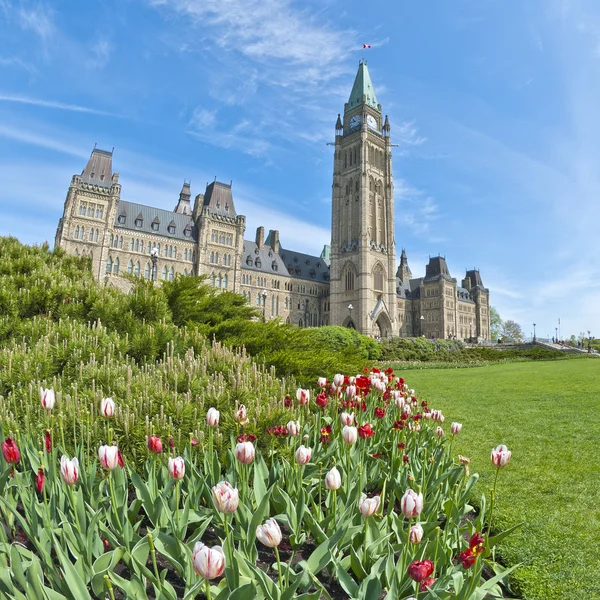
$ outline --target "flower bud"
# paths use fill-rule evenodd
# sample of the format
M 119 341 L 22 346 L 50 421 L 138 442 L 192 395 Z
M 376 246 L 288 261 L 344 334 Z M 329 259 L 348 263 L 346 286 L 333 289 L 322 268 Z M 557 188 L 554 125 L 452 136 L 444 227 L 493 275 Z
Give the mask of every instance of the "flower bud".
M 79 477 L 79 466 L 77 456 L 70 460 L 66 455 L 62 455 L 60 463 L 60 469 L 61 475 L 63 479 L 68 486 L 72 486 L 78 481 Z
M 354 398 L 356 395 L 356 385 L 352 384 L 351 384 L 347 386 L 346 391 L 346 396 L 349 400 L 350 399 Z
M 435 568 L 433 562 L 429 560 L 424 560 L 422 561 L 414 561 L 408 566 L 407 573 L 410 578 L 419 583 L 427 579 L 433 573 Z
M 212 488 L 212 495 L 215 508 L 220 512 L 227 514 L 233 513 L 238 508 L 239 500 L 239 496 L 237 488 L 233 488 L 229 482 L 223 481 Z
M 2 453 L 4 458 L 7 463 L 11 464 L 15 464 L 19 462 L 21 457 L 19 449 L 16 443 L 13 439 L 9 437 L 2 443 Z
M 317 385 L 321 388 L 323 388 L 327 386 L 327 378 L 325 377 L 319 377 L 317 381 Z
M 250 422 L 249 421 L 247 417 L 247 410 L 244 404 L 240 404 L 239 407 L 234 416 L 235 420 L 242 426 L 246 425 Z
M 243 464 L 250 464 L 254 460 L 255 456 L 255 447 L 251 442 L 247 441 L 245 442 L 241 442 L 236 445 L 235 452 L 236 457 L 239 462 Z
M 326 487 L 330 490 L 338 490 L 341 486 L 341 476 L 337 468 L 333 467 L 326 475 L 325 479 Z
M 341 386 L 344 382 L 344 375 L 340 374 L 336 374 L 333 379 L 333 385 L 337 388 Z
M 310 394 L 309 390 L 298 388 L 296 394 L 296 398 L 299 405 L 304 405 L 302 406 L 308 405 L 310 398 Z
M 256 529 L 256 537 L 262 544 L 270 548 L 274 548 L 280 544 L 282 540 L 282 533 L 276 520 L 272 518 L 266 521 L 264 525 L 259 525 Z
M 367 498 L 366 494 L 362 494 L 359 504 L 359 509 L 363 517 L 367 518 L 367 517 L 371 516 L 376 512 L 380 505 L 380 497 L 381 496 L 377 495 L 372 498 Z
M 113 399 L 108 397 L 101 400 L 100 412 L 104 417 L 109 418 L 113 417 L 115 410 L 115 403 Z
M 299 435 L 301 430 L 300 425 L 298 421 L 289 421 L 286 426 L 289 436 L 294 437 L 295 437 Z
M 153 453 L 158 454 L 162 453 L 163 449 L 162 441 L 159 436 L 151 435 L 153 436 L 149 436 L 147 444 L 148 450 Z
M 412 518 L 419 516 L 423 509 L 423 497 L 422 492 L 418 494 L 411 489 L 408 489 L 403 496 L 401 500 L 401 510 L 405 517 Z
M 44 488 L 45 480 L 45 475 L 43 467 L 39 467 L 36 476 L 35 482 L 38 493 L 42 494 Z
M 55 394 L 53 389 L 47 389 L 40 387 L 40 396 L 42 407 L 50 411 L 54 408 L 55 402 Z
M 444 436 L 444 431 L 442 427 L 438 426 L 436 430 L 436 433 L 439 438 L 440 436 L 440 438 Z
M 342 437 L 345 443 L 349 445 L 353 445 L 357 441 L 358 433 L 357 428 L 352 426 L 344 426 L 342 430 Z
M 116 468 L 119 463 L 119 455 L 118 446 L 111 446 L 105 445 L 100 447 L 98 452 L 100 463 L 103 468 L 107 470 L 112 470 Z
M 461 432 L 462 428 L 462 424 L 461 423 L 453 422 L 451 425 L 451 432 L 453 435 L 457 435 Z
M 195 572 L 207 580 L 217 578 L 223 574 L 225 567 L 225 556 L 221 546 L 214 546 L 210 548 L 206 546 L 201 542 L 197 542 L 194 547 L 193 556 L 193 563 Z
M 411 527 L 409 534 L 409 541 L 414 544 L 420 543 L 422 539 L 423 535 L 423 529 L 421 525 L 417 523 Z
M 185 467 L 184 458 L 180 457 L 173 458 L 169 457 L 168 462 L 168 469 L 170 477 L 175 480 L 180 480 L 184 477 L 185 473 Z
M 301 445 L 296 451 L 295 455 L 297 464 L 301 466 L 306 464 L 310 461 L 312 453 L 312 449 L 308 448 L 303 445 Z
M 499 468 L 504 467 L 510 461 L 511 457 L 511 453 L 505 445 L 500 445 L 491 451 L 491 460 L 493 465 Z
M 354 413 L 341 412 L 340 416 L 340 420 L 342 425 L 347 426 L 353 426 L 355 422 L 355 417 Z
M 209 427 L 217 427 L 219 423 L 220 412 L 216 408 L 212 407 L 207 411 L 206 422 Z

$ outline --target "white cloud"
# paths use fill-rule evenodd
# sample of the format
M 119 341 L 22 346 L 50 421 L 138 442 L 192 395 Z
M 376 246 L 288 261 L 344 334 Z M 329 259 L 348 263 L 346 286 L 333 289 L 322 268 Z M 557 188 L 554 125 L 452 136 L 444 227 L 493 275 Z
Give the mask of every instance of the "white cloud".
M 121 115 L 93 108 L 47 100 L 19 95 L 5 94 L 0 93 L 0 102 L 18 103 L 36 106 L 44 108 L 48 108 L 76 112 L 87 113 L 102 116 L 107 116 L 121 118 L 126 118 Z
M 15 141 L 47 149 L 82 158 L 90 155 L 82 150 L 78 146 L 60 141 L 60 137 L 53 137 L 27 130 L 21 127 L 14 127 L 0 124 L 0 137 L 4 137 Z
M 90 55 L 86 62 L 86 67 L 93 69 L 103 69 L 108 63 L 112 53 L 112 46 L 108 40 L 102 39 L 92 44 L 89 48 Z
M 51 11 L 42 5 L 36 7 L 26 8 L 21 8 L 18 13 L 18 17 L 19 23 L 24 30 L 31 31 L 37 35 L 44 41 L 48 41 L 56 32 L 53 16 Z

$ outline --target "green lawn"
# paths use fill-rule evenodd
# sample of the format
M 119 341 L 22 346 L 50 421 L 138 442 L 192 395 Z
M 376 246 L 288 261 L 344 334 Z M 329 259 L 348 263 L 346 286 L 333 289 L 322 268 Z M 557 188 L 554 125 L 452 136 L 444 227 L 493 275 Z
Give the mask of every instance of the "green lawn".
M 493 472 L 490 462 L 490 450 L 498 444 L 505 443 L 512 452 L 512 461 L 500 474 L 498 489 L 498 520 L 493 520 L 502 529 L 522 521 L 526 524 L 507 539 L 501 549 L 504 560 L 509 564 L 522 563 L 513 580 L 515 591 L 527 600 L 600 599 L 600 359 L 505 364 L 465 369 L 421 370 L 405 371 L 396 369 L 418 393 L 446 415 L 445 429 L 449 430 L 451 421 L 462 422 L 464 426 L 455 451 L 472 458 L 471 470 L 481 474 L 478 490 L 489 496 Z

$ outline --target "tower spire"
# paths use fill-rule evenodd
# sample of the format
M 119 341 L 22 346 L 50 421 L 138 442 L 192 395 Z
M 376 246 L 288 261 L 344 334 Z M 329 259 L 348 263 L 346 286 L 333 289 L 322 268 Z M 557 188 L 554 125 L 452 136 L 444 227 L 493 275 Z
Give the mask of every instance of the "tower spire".
M 355 108 L 361 104 L 365 104 L 376 110 L 381 111 L 380 106 L 377 101 L 374 88 L 370 76 L 366 61 L 361 59 L 347 106 L 347 110 Z

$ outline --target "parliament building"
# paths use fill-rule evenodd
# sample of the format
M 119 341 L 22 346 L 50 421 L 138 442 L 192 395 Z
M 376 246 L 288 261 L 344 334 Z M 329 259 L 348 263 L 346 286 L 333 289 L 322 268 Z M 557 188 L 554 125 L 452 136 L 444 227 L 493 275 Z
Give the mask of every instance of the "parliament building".
M 173 211 L 161 209 L 122 199 L 118 173 L 113 172 L 112 153 L 95 148 L 81 174 L 72 177 L 54 242 L 71 254 L 91 257 L 94 276 L 100 281 L 125 289 L 130 285 L 123 273 L 155 280 L 172 280 L 177 276 L 204 275 L 213 287 L 241 294 L 268 319 L 277 319 L 303 327 L 341 325 L 378 338 L 392 336 L 489 340 L 489 290 L 485 288 L 478 270 L 468 270 L 461 282 L 451 276 L 444 256 L 431 256 L 422 277 L 413 277 L 404 248 L 397 265 L 395 240 L 391 128 L 378 103 L 365 60 L 361 61 L 343 116 L 338 115 L 335 130 L 332 200 L 331 244 L 324 247 L 319 257 L 286 248 L 276 229 L 258 228 L 254 239 L 246 239 L 246 218 L 236 212 L 231 186 L 215 180 L 193 199 L 189 183 L 184 183 Z

